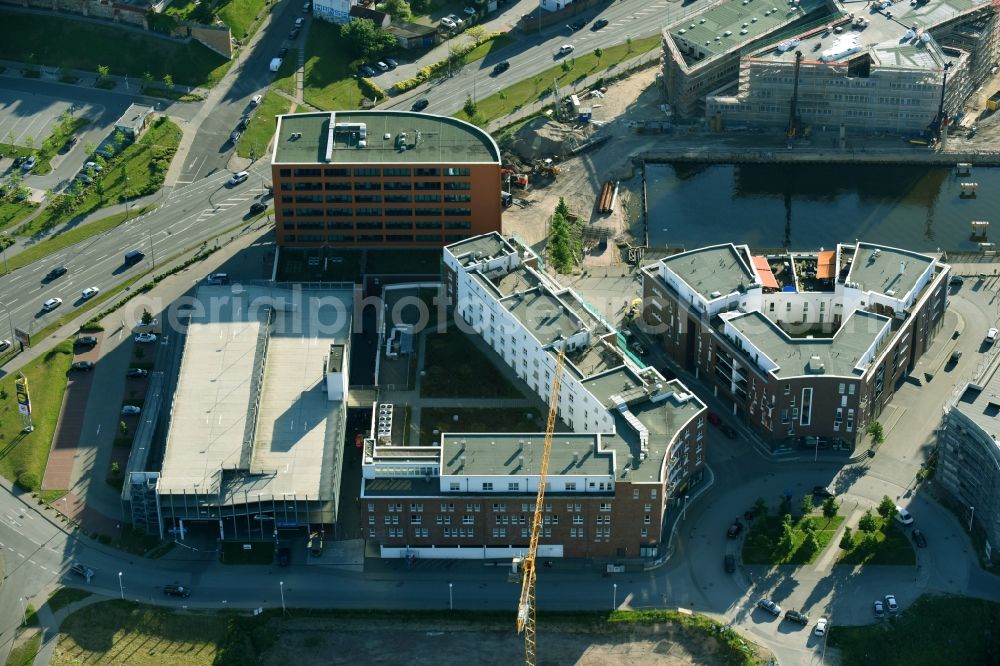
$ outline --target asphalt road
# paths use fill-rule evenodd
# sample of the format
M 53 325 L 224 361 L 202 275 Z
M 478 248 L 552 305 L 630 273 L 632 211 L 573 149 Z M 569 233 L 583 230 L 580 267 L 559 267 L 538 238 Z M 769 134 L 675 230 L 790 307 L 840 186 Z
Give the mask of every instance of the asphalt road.
M 243 220 L 253 200 L 264 192 L 270 176 L 266 162 L 258 162 L 251 170 L 252 175 L 247 181 L 233 188 L 225 186 L 230 172 L 216 173 L 184 188 L 164 194 L 165 201 L 159 209 L 117 227 L 104 234 L 84 241 L 0 278 L 0 337 L 9 337 L 12 326 L 34 333 L 84 303 L 79 297 L 84 288 L 93 287 L 106 291 L 137 273 L 147 271 L 171 257 L 212 238 Z M 131 267 L 124 267 L 124 253 L 137 248 L 146 254 L 145 259 Z M 41 312 L 42 302 L 54 297 L 63 298 L 63 304 L 50 313 Z M 65 275 L 50 282 L 43 281 L 46 274 L 55 266 L 64 266 L 69 270 Z
M 597 47 L 605 48 L 625 42 L 629 36 L 635 39 L 659 33 L 662 28 L 704 7 L 704 3 L 697 2 L 684 6 L 680 3 L 657 0 L 651 4 L 642 0 L 621 0 L 610 5 L 600 14 L 586 14 L 573 20 L 588 20 L 588 25 L 578 32 L 572 33 L 567 29 L 552 28 L 539 35 L 525 35 L 501 50 L 466 66 L 453 77 L 440 79 L 393 99 L 382 108 L 409 109 L 415 99 L 425 97 L 429 100 L 428 113 L 450 115 L 461 109 L 468 95 L 482 99 L 521 80 L 528 79 L 562 61 L 555 56 L 562 44 L 574 45 L 576 51 L 567 57 L 589 54 Z M 399 74 L 390 72 L 372 79 L 387 89 L 395 80 L 413 76 L 403 66 Z M 497 76 L 491 76 L 492 68 L 502 60 L 510 61 L 510 69 Z M 590 26 L 597 17 L 606 18 L 610 24 L 598 31 L 591 31 Z

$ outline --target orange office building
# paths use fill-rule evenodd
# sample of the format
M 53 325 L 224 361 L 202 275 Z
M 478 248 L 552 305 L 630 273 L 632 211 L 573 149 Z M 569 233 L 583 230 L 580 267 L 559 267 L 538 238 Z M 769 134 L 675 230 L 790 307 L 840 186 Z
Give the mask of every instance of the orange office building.
M 281 247 L 358 247 L 441 246 L 501 229 L 501 181 L 499 148 L 487 132 L 458 119 L 405 111 L 378 110 L 289 114 L 278 116 L 272 163 L 277 240 Z

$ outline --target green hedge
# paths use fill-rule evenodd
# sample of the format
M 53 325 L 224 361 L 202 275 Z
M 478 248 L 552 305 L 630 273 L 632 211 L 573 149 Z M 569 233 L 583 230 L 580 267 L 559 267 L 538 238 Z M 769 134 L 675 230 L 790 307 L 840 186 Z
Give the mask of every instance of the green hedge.
M 359 79 L 359 86 L 366 97 L 377 102 L 386 98 L 387 96 L 384 90 L 372 81 L 369 79 L 363 77 Z
M 390 90 L 396 95 L 413 89 L 424 83 L 433 77 L 448 69 L 449 65 L 449 58 L 445 59 L 424 67 L 419 70 L 416 77 L 400 81 L 394 84 Z M 465 43 L 451 53 L 451 60 L 459 60 L 477 48 L 507 33 L 499 31 L 487 33 L 479 43 Z

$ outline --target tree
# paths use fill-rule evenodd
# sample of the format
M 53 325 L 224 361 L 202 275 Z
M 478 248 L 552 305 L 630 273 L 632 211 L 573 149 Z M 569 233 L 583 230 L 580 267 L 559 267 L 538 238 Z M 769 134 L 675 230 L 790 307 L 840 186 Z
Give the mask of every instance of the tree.
M 96 149 L 96 147 L 94 143 L 90 141 L 86 141 L 84 147 L 85 153 L 89 156 L 93 154 Z
M 627 49 L 627 53 L 631 53 L 632 51 L 632 40 L 631 36 L 627 36 L 626 39 Z
M 812 496 L 808 494 L 804 494 L 802 499 L 801 506 L 801 512 L 803 516 L 807 516 L 808 514 L 812 512 L 813 508 Z
M 141 318 L 141 323 L 144 325 L 149 325 L 153 321 L 153 317 L 151 313 L 150 313 L 148 309 L 144 309 Z
M 98 65 L 97 68 L 98 79 L 103 80 L 107 78 L 109 74 L 110 70 L 109 66 L 105 65 Z
M 888 521 L 896 515 L 897 511 L 895 503 L 888 495 L 884 495 L 877 508 L 877 512 L 884 520 Z
M 602 48 L 598 47 L 599 48 L 595 48 L 593 53 L 599 64 L 604 54 L 604 52 Z
M 804 518 L 800 524 L 800 529 L 804 532 L 808 534 L 814 533 L 816 529 L 815 524 L 812 518 Z
M 572 65 L 571 64 L 568 60 L 564 60 L 561 64 L 560 67 L 563 72 L 568 72 L 572 69 Z
M 560 272 L 567 272 L 572 267 L 573 261 L 570 236 L 569 223 L 565 217 L 558 213 L 553 213 L 550 224 L 550 237 L 548 243 L 549 256 L 556 270 Z
M 112 475 L 117 476 L 120 474 L 120 465 L 117 461 L 113 461 L 111 465 L 111 471 Z
M 809 557 L 820 550 L 820 544 L 818 538 L 815 533 L 809 533 L 806 538 L 803 545 Z
M 560 197 L 554 212 L 561 215 L 567 219 L 569 219 L 570 211 L 563 197 Z
M 169 90 L 173 90 L 174 86 L 174 81 L 172 75 L 168 73 L 163 76 L 163 83 Z
M 481 25 L 475 25 L 468 28 L 465 32 L 466 36 L 472 39 L 475 46 L 480 45 L 486 33 L 485 27 Z
M 477 111 L 477 105 L 476 103 L 469 94 L 463 106 L 463 110 L 466 115 L 470 118 L 476 115 Z
M 365 59 L 370 59 L 392 50 L 397 44 L 394 36 L 375 26 L 374 22 L 369 19 L 357 19 L 340 26 L 340 35 L 344 39 L 349 50 Z
M 866 431 L 871 437 L 873 447 L 876 447 L 883 443 L 885 438 L 884 435 L 884 429 L 881 423 L 877 421 L 872 421 L 867 426 Z
M 34 137 L 30 135 L 26 137 L 25 138 L 25 145 L 29 150 L 33 149 L 34 145 Z
M 851 550 L 853 547 L 853 537 L 851 529 L 849 526 L 847 526 L 841 539 L 839 543 L 839 547 L 844 550 Z
M 790 552 L 794 542 L 793 541 L 794 532 L 790 523 L 782 523 L 782 534 L 779 540 L 778 545 L 779 552 L 786 554 Z
M 393 20 L 408 21 L 412 18 L 412 11 L 409 3 L 405 0 L 384 0 L 381 4 L 381 10 L 391 16 Z
M 113 139 L 116 146 L 119 150 L 123 146 L 126 140 L 126 137 L 123 131 L 118 130 L 113 134 Z
M 121 421 L 119 423 L 119 431 L 122 436 L 124 436 L 128 434 L 128 427 L 126 423 L 127 422 Z
M 765 499 L 762 497 L 758 497 L 754 505 L 754 513 L 755 517 L 759 519 L 766 517 L 767 513 L 767 505 Z
M 873 534 L 878 528 L 878 524 L 877 520 L 868 509 L 863 515 L 859 521 L 859 529 L 867 534 Z
M 824 517 L 831 519 L 837 515 L 838 509 L 838 505 L 834 497 L 828 497 L 823 503 L 822 509 Z

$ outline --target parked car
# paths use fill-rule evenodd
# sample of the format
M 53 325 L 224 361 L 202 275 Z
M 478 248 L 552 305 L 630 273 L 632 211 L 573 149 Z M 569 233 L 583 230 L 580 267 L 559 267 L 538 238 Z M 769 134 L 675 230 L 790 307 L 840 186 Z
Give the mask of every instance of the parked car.
M 495 65 L 492 71 L 492 75 L 496 76 L 506 71 L 510 68 L 510 63 L 505 60 L 500 62 Z
M 785 619 L 798 623 L 804 626 L 808 625 L 809 621 L 809 617 L 804 613 L 800 612 L 796 610 L 791 609 L 785 612 Z
M 99 164 L 93 161 L 87 161 L 83 166 L 83 171 L 92 171 L 97 173 L 101 173 L 103 171 L 103 167 Z
M 757 603 L 757 607 L 762 609 L 770 613 L 776 617 L 780 617 L 782 609 L 778 604 L 771 600 L 764 598 L 766 599 L 760 599 Z
M 278 56 L 276 57 L 283 59 L 287 56 L 289 50 L 288 47 L 282 47 L 279 49 Z
M 294 28 L 298 29 L 302 27 L 304 23 L 304 19 L 302 18 L 297 18 L 294 23 Z
M 231 132 L 230 137 L 230 141 L 235 145 L 240 138 L 242 133 L 238 129 Z
M 249 211 L 251 215 L 261 214 L 267 210 L 267 206 L 260 202 L 256 202 L 251 205 Z
M 140 368 L 129 368 L 126 373 L 126 377 L 131 378 L 140 378 L 148 376 L 148 370 Z
M 312 2 L 305 2 L 303 6 L 303 10 L 302 8 L 303 13 L 308 13 L 311 11 L 312 7 Z
M 97 295 L 101 290 L 97 287 L 88 287 L 81 292 L 81 299 L 87 300 Z
M 384 61 L 389 67 L 391 69 L 393 69 L 397 68 L 399 64 L 395 59 L 391 58 L 385 58 Z
M 724 568 L 727 573 L 734 573 L 736 569 L 735 560 L 734 555 L 728 554 L 724 558 Z
M 165 594 L 169 596 L 188 597 L 190 596 L 191 592 L 190 588 L 185 587 L 175 583 L 176 584 L 171 584 L 165 585 L 163 590 Z
M 37 163 L 35 155 L 31 155 L 21 164 L 21 168 L 22 172 L 27 173 L 31 171 Z
M 375 64 L 378 70 L 382 71 L 380 72 L 385 72 L 389 71 L 389 67 L 386 63 L 382 61 L 379 61 L 375 63 Z
M 827 618 L 821 617 L 817 622 L 816 626 L 813 633 L 817 636 L 825 636 L 826 632 L 827 632 L 828 622 Z
M 449 29 L 454 29 L 457 27 L 455 23 L 449 17 L 445 17 L 441 19 L 440 24 L 444 26 Z
M 463 11 L 467 16 L 472 17 L 474 18 L 477 14 L 477 13 L 476 9 L 470 6 L 466 6 Z
M 574 32 L 578 31 L 582 29 L 586 26 L 586 21 L 579 21 L 569 25 L 570 30 Z
M 948 359 L 951 364 L 956 364 L 961 359 L 962 355 L 962 351 L 958 350 L 954 350 Z
M 86 174 L 82 172 L 76 176 L 76 179 L 85 185 L 93 184 L 93 178 Z
M 241 171 L 232 175 L 227 181 L 227 185 L 234 186 L 244 182 L 248 179 L 249 175 L 248 171 Z
M 952 275 L 949 280 L 949 285 L 956 286 L 961 286 L 965 280 L 963 276 L 959 275 Z
M 291 40 L 295 40 L 298 36 L 300 31 L 299 28 L 293 28 L 289 33 L 288 38 Z
M 227 273 L 223 273 L 213 273 L 208 275 L 206 279 L 206 283 L 210 285 L 223 285 L 229 283 L 229 277 Z
M 722 424 L 720 427 L 721 432 L 728 438 L 732 440 L 736 439 L 738 435 L 737 431 L 731 426 L 727 424 Z
M 465 21 L 455 14 L 450 14 L 447 18 L 454 23 L 456 27 L 463 27 L 465 22 Z
M 80 336 L 75 341 L 75 345 L 82 347 L 92 347 L 96 345 L 98 341 L 96 337 L 92 336 Z
M 290 565 L 291 561 L 291 549 L 287 547 L 280 547 L 277 554 L 279 566 L 285 567 Z
M 134 336 L 134 342 L 139 343 L 151 343 L 156 342 L 157 338 L 156 334 L 150 333 L 141 333 Z
M 992 327 L 988 329 L 985 340 L 989 344 L 993 345 L 991 344 L 995 343 L 998 336 L 998 328 Z
M 835 497 L 835 493 L 834 493 L 824 486 L 814 486 L 812 490 L 812 495 L 817 497 L 826 498 L 830 498 Z
M 61 298 L 52 298 L 45 301 L 42 305 L 42 310 L 46 312 L 50 312 L 60 306 L 63 302 Z
M 927 541 L 924 535 L 921 530 L 915 529 L 912 533 L 912 538 L 917 547 L 922 548 L 927 548 Z
M 743 525 L 737 519 L 728 529 L 727 532 L 727 538 L 737 538 L 742 531 Z
M 68 269 L 62 266 L 60 266 L 50 270 L 46 275 L 44 279 L 46 281 L 51 281 L 56 279 L 67 273 Z
M 94 571 L 89 567 L 80 563 L 74 563 L 71 567 L 70 571 L 74 574 L 78 575 L 84 578 L 89 582 L 94 575 Z
M 429 100 L 426 98 L 420 98 L 415 101 L 411 106 L 411 110 L 419 112 L 426 108 L 429 104 Z
M 0 352 L 5 351 L 12 346 L 11 340 L 3 339 L 4 340 L 0 340 Z
M 89 371 L 93 369 L 95 364 L 90 361 L 80 361 L 74 362 L 71 366 L 71 370 L 76 371 Z
M 123 405 L 121 409 L 121 415 L 137 415 L 141 413 L 141 407 L 134 405 Z
M 376 73 L 374 69 L 367 65 L 362 65 L 359 69 L 364 76 L 369 77 L 375 76 Z
M 637 341 L 633 341 L 629 346 L 637 355 L 641 356 L 645 356 L 647 353 L 646 349 Z
M 913 524 L 914 520 L 911 514 L 905 509 L 897 505 L 896 508 L 896 513 L 895 517 L 897 521 L 906 526 Z
M 262 95 L 259 95 L 259 94 L 252 97 L 250 103 L 253 107 L 259 105 L 262 100 Z
M 601 18 L 594 22 L 594 23 L 591 27 L 591 31 L 597 31 L 608 25 L 609 21 L 607 19 Z
M 885 601 L 889 612 L 894 612 L 898 611 L 898 604 L 894 595 L 892 594 L 886 594 L 885 597 Z
M 884 603 L 880 600 L 875 600 L 873 604 L 873 612 L 876 617 L 883 617 L 885 614 Z
M 559 49 L 557 55 L 560 56 L 566 55 L 574 51 L 575 47 L 569 44 L 563 44 Z
M 58 152 L 61 154 L 66 154 L 75 146 L 79 139 L 74 136 L 70 136 L 65 142 Z

